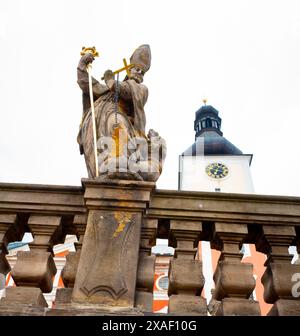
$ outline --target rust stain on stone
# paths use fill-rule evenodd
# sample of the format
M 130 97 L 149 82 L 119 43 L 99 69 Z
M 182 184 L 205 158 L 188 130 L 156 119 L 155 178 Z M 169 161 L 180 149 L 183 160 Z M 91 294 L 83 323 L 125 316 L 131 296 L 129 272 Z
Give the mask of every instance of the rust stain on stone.
M 117 213 L 113 215 L 119 224 L 118 227 L 115 231 L 113 235 L 113 237 L 117 238 L 119 234 L 123 231 L 127 224 L 131 221 L 132 215 L 133 214 Z

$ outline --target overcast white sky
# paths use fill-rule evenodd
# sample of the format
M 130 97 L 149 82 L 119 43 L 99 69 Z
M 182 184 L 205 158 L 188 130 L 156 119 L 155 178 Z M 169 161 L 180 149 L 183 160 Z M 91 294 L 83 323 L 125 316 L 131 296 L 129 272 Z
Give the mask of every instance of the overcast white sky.
M 129 1 L 113 0 L 109 1 L 31 0 L 1 0 L 0 5 L 0 42 L 1 46 L 0 105 L 0 182 L 10 182 L 81 185 L 81 177 L 87 176 L 83 156 L 80 156 L 76 139 L 82 112 L 81 92 L 76 82 L 76 71 L 81 46 L 96 46 L 101 55 L 93 64 L 93 76 L 99 79 L 107 68 L 114 70 L 122 66 L 122 59 L 130 57 L 135 48 L 144 43 L 150 44 L 152 53 L 152 65 L 145 77 L 145 83 L 149 89 L 149 98 L 145 108 L 147 116 L 147 129 L 154 128 L 166 139 L 168 148 L 167 158 L 163 173 L 158 182 L 158 188 L 177 189 L 178 155 L 194 142 L 193 123 L 196 111 L 202 104 L 203 96 L 218 110 L 223 121 L 222 128 L 225 137 L 245 153 L 253 153 L 252 173 L 256 192 L 262 194 L 300 195 L 300 150 L 299 146 L 300 78 L 300 0 L 245 0 Z

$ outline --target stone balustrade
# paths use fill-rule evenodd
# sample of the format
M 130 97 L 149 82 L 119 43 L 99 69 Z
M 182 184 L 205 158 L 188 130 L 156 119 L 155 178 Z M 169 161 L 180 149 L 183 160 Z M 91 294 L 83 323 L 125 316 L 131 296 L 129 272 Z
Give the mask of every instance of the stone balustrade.
M 8 243 L 21 240 L 25 232 L 31 232 L 33 239 L 29 244 L 30 251 L 18 252 L 16 264 L 10 273 L 17 287 L 6 288 L 6 296 L 0 300 L 0 315 L 59 315 L 104 314 L 108 312 L 115 314 L 141 314 L 152 312 L 155 257 L 151 252 L 157 238 L 165 238 L 175 250 L 169 269 L 169 315 L 208 315 L 207 301 L 201 296 L 204 280 L 201 260 L 195 258 L 198 244 L 201 240 L 209 241 L 212 248 L 221 252 L 213 278 L 215 285 L 213 299 L 219 303 L 216 315 L 260 315 L 259 303 L 253 297 L 255 282 L 252 264 L 242 262 L 241 248 L 243 244 L 255 244 L 256 250 L 266 255 L 265 272 L 262 278 L 265 302 L 273 305 L 268 315 L 300 315 L 300 262 L 292 263 L 288 248 L 294 245 L 300 253 L 300 198 L 275 196 L 156 190 L 154 184 L 137 181 L 102 181 L 83 179 L 83 187 L 12 184 L 0 183 L 0 272 L 5 276 L 10 270 L 6 257 Z M 53 259 L 53 247 L 63 242 L 67 234 L 77 235 L 76 252 L 68 253 L 62 275 L 65 288 L 58 290 L 54 309 L 48 307 L 42 294 L 51 292 L 56 269 Z

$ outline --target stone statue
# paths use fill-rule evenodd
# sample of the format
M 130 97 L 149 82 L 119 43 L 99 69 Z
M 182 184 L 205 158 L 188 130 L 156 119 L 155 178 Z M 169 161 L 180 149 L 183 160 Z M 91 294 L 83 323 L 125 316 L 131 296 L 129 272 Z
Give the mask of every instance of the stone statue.
M 122 82 L 117 81 L 111 69 L 105 72 L 103 77 L 105 84 L 100 83 L 92 76 L 92 86 L 94 103 L 96 130 L 99 177 L 103 179 L 125 179 L 151 181 L 156 181 L 161 173 L 166 153 L 165 141 L 160 137 L 158 133 L 152 130 L 145 134 L 146 118 L 144 109 L 148 96 L 148 88 L 142 84 L 145 73 L 149 70 L 151 61 L 151 53 L 149 45 L 142 45 L 135 50 L 130 59 L 130 67 L 126 76 Z M 89 83 L 87 67 L 95 59 L 91 53 L 87 53 L 81 57 L 77 69 L 78 83 L 83 93 L 83 115 L 77 140 L 80 147 L 80 152 L 84 155 L 89 177 L 92 178 L 96 176 L 92 119 L 89 91 Z

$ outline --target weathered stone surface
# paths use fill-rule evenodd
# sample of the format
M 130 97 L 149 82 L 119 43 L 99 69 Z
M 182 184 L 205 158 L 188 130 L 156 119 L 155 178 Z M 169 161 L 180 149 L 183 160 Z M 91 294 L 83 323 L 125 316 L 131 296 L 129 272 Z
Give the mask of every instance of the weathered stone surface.
M 193 260 L 195 257 L 197 251 L 197 247 L 200 236 L 202 229 L 202 223 L 199 221 L 170 220 L 170 229 L 171 235 L 169 243 L 173 242 L 176 246 L 175 253 L 175 258 L 180 259 L 188 259 Z
M 220 304 L 220 305 L 216 314 L 216 316 L 259 316 L 261 315 L 260 310 L 259 303 L 255 301 L 236 298 L 224 298 Z
M 158 225 L 158 220 L 156 219 L 152 219 L 144 218 L 143 220 L 141 234 L 140 248 L 140 252 L 146 254 L 150 256 L 151 254 L 151 250 L 152 246 L 154 246 L 156 242 L 156 236 Z
M 168 313 L 170 314 L 181 315 L 179 314 L 186 315 L 197 315 L 206 316 L 207 314 L 207 308 L 206 301 L 203 297 L 191 295 L 184 295 L 180 294 L 182 295 L 171 295 L 169 299 Z
M 22 305 L 28 307 L 26 308 L 33 307 L 48 307 L 47 303 L 40 289 L 39 288 L 21 287 L 7 287 L 5 295 L 0 301 L 0 310 L 4 310 L 8 306 L 14 306 L 16 307 Z
M 15 211 L 21 211 L 44 212 L 57 214 L 62 212 L 70 214 L 81 213 L 85 213 L 86 210 L 84 206 L 83 192 L 81 187 L 31 184 L 7 183 L 0 183 L 0 209 Z
M 18 219 L 16 214 L 1 214 L 0 212 L 0 254 L 6 254 L 8 253 L 7 246 L 9 242 L 17 240 L 21 240 L 24 233 L 23 227 L 21 225 L 17 225 L 17 221 Z M 0 262 L 1 264 L 1 259 Z
M 71 308 L 71 300 L 72 296 L 73 288 L 58 288 L 56 292 L 56 295 L 54 304 L 54 308 Z
M 219 261 L 217 268 L 214 275 L 215 286 L 214 297 L 217 300 L 221 300 L 225 297 L 238 297 L 248 299 L 255 287 L 256 282 L 253 276 L 253 265 L 249 263 L 243 263 L 227 261 Z
M 93 179 L 82 179 L 82 182 L 85 188 L 84 195 L 85 203 L 88 209 L 95 209 L 106 208 L 114 209 L 118 208 L 119 210 L 123 208 L 132 210 L 137 209 L 141 210 L 145 209 L 150 199 L 150 195 L 156 184 L 152 182 L 124 180 L 110 180 L 100 181 Z
M 145 314 L 136 308 L 122 308 L 115 306 L 96 305 L 90 306 L 92 305 L 87 305 L 81 304 L 83 305 L 72 305 L 71 309 L 70 307 L 63 309 L 62 308 L 45 311 L 45 316 L 142 316 Z
M 135 307 L 139 308 L 141 311 L 146 312 L 152 312 L 153 310 L 153 294 L 152 292 L 140 291 L 136 291 L 135 303 Z
M 253 223 L 270 225 L 276 223 L 280 224 L 285 223 L 288 225 L 299 225 L 300 221 L 300 201 L 299 197 L 290 197 L 240 194 L 201 192 L 194 192 L 163 190 L 157 190 L 151 199 L 150 206 L 147 214 L 152 217 L 157 218 L 183 219 L 196 220 L 203 219 L 214 222 L 220 220 L 239 225 L 239 223 Z
M 61 273 L 61 277 L 66 288 L 67 287 L 73 288 L 74 286 L 78 265 L 80 258 L 80 250 L 76 252 L 70 252 L 66 257 L 66 263 Z
M 87 215 L 85 214 L 83 215 L 77 215 L 74 217 L 73 224 L 75 227 L 77 231 L 79 237 L 78 238 L 78 242 L 74 243 L 76 250 L 77 251 L 81 250 L 84 236 L 86 228 L 87 219 Z
M 137 276 L 137 282 L 136 287 L 142 289 L 144 289 L 150 292 L 154 291 L 153 290 L 153 288 L 155 269 L 155 261 L 156 257 L 154 255 L 150 256 L 141 253 L 139 259 L 138 269 Z
M 283 299 L 293 299 L 293 295 L 292 290 L 295 285 L 295 280 L 293 281 L 294 274 L 299 274 L 299 280 L 300 278 L 300 265 L 287 263 L 283 263 L 275 262 L 277 263 L 270 262 L 267 266 L 266 270 L 262 277 L 262 282 L 265 288 L 264 295 L 264 300 L 268 303 L 273 303 L 280 298 Z
M 80 302 L 98 303 L 125 306 L 134 304 L 134 300 L 139 244 L 141 216 L 139 213 L 127 212 L 115 212 L 91 210 L 90 212 L 85 235 L 73 293 L 73 301 Z
M 259 303 L 253 300 L 248 300 L 255 287 L 256 283 L 253 273 L 253 265 L 249 263 L 241 263 L 242 255 L 240 252 L 240 248 L 248 233 L 247 225 L 221 222 L 216 222 L 214 228 L 212 244 L 221 251 L 221 255 L 216 270 L 214 274 L 215 288 L 213 292 L 213 300 L 221 301 L 218 308 L 216 315 L 260 315 Z
M 37 287 L 41 289 L 45 293 L 49 293 L 52 291 L 53 283 L 53 278 L 57 270 L 52 256 L 50 252 L 38 251 L 22 251 L 18 252 L 16 265 L 13 269 L 11 274 L 17 286 L 32 287 Z
M 28 220 L 28 224 L 31 230 L 34 237 L 33 243 L 32 241 L 29 244 L 31 250 L 47 251 L 52 252 L 53 243 L 52 241 L 52 237 L 56 230 L 61 224 L 61 216 L 55 216 L 35 215 L 31 215 Z
M 202 263 L 197 260 L 175 259 L 170 261 L 169 278 L 169 289 L 168 291 L 169 295 L 174 294 L 178 294 L 182 293 L 185 294 L 190 293 L 190 295 L 200 295 L 204 285 L 204 277 L 202 273 Z
M 268 316 L 300 316 L 300 300 L 291 300 L 279 299 L 273 306 L 268 314 Z

